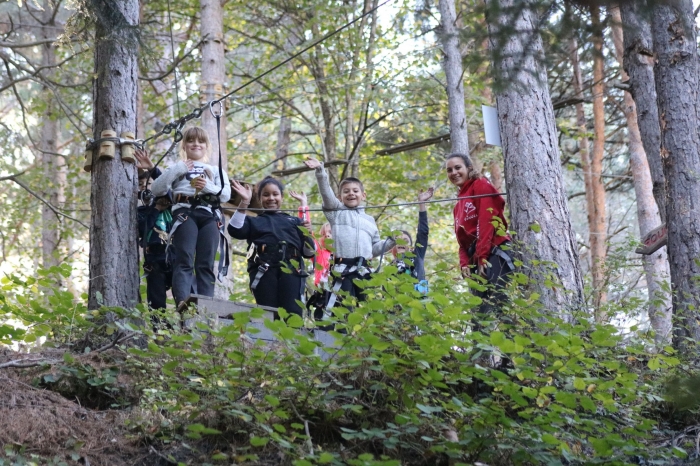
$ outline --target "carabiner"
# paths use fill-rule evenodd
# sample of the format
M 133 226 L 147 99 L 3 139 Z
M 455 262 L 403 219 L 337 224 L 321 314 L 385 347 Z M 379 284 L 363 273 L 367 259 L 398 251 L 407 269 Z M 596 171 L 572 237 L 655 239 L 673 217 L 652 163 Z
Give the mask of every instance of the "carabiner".
M 211 101 L 209 104 L 209 109 L 213 117 L 217 118 L 217 119 L 221 117 L 223 113 L 223 105 L 222 101 L 218 101 L 219 107 L 219 112 L 220 113 L 216 114 L 213 109 L 213 106 L 216 101 Z

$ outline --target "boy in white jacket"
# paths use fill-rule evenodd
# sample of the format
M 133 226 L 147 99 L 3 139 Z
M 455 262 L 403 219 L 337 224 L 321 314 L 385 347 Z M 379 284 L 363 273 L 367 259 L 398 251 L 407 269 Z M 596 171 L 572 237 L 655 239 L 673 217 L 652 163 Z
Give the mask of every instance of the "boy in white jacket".
M 368 278 L 370 271 L 366 262 L 373 257 L 377 257 L 393 248 L 395 244 L 393 238 L 381 239 L 374 217 L 366 214 L 361 204 L 367 199 L 362 182 L 356 178 L 346 178 L 340 182 L 339 197 L 336 197 L 330 186 L 327 174 L 321 161 L 310 158 L 305 161 L 307 167 L 314 169 L 323 203 L 324 213 L 332 229 L 332 236 L 334 240 L 333 293 L 327 306 L 330 310 L 335 302 L 335 292 L 342 289 L 360 301 L 364 299 L 362 289 L 355 284 L 354 280 Z

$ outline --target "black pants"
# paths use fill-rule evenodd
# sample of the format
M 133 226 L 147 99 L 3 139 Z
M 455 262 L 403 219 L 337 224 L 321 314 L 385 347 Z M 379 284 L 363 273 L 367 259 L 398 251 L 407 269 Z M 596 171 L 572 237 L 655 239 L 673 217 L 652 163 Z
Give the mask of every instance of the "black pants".
M 302 276 L 295 272 L 290 273 L 284 272 L 280 266 L 271 266 L 261 278 L 253 293 L 255 300 L 257 304 L 277 308 L 281 307 L 291 314 L 303 315 L 302 308 L 296 301 L 301 299 L 306 277 Z M 250 284 L 252 284 L 258 271 L 257 265 L 249 268 Z M 292 265 L 286 268 L 293 269 Z M 303 264 L 300 265 L 303 270 Z
M 485 268 L 485 277 L 488 282 L 487 290 L 481 291 L 473 291 L 474 295 L 482 298 L 483 302 L 479 307 L 478 312 L 482 314 L 499 314 L 502 306 L 507 300 L 504 289 L 510 280 L 510 276 L 513 271 L 508 263 L 506 259 L 497 254 L 492 252 L 487 260 L 492 265 Z M 511 251 L 500 250 L 510 257 L 512 262 L 512 256 Z
M 171 288 L 172 280 L 172 271 L 167 265 L 165 260 L 155 261 L 149 261 L 147 256 L 144 265 L 144 271 L 148 274 L 146 275 L 147 293 L 147 300 L 148 304 L 151 309 L 162 309 L 166 307 L 166 291 Z
M 351 296 L 355 297 L 359 303 L 366 300 L 366 295 L 363 288 L 359 287 L 356 283 L 357 280 L 366 280 L 370 278 L 370 274 L 361 275 L 358 273 L 354 272 L 343 277 L 339 278 L 339 280 L 342 280 L 341 285 L 339 290 L 346 292 Z M 342 298 L 338 295 L 337 302 L 338 303 L 342 302 Z
M 177 304 L 187 299 L 193 291 L 198 294 L 211 297 L 214 295 L 215 275 L 213 270 L 215 257 L 219 243 L 219 232 L 217 220 L 212 213 L 204 209 L 192 209 L 187 220 L 178 227 L 174 233 L 171 246 L 171 259 L 173 271 L 172 280 L 173 296 Z M 173 213 L 173 219 L 183 210 L 179 209 Z

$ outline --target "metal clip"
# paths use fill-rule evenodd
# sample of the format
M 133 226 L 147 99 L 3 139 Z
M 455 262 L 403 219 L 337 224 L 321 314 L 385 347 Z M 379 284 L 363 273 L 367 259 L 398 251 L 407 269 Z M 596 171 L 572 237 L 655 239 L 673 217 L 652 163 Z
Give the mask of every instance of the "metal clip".
M 215 102 L 219 104 L 219 110 L 218 114 L 215 113 L 213 109 L 213 104 L 214 106 L 215 101 L 211 101 L 209 104 L 209 109 L 213 117 L 218 118 L 222 117 L 223 111 L 223 105 L 222 101 Z

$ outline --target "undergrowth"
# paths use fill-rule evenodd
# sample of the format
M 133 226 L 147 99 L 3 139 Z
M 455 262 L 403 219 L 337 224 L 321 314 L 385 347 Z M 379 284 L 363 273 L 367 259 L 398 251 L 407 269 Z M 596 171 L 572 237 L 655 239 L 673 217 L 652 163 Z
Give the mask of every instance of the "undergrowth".
M 263 323 L 278 339 L 271 345 L 249 338 L 255 330 L 248 323 L 263 316 L 260 309 L 236 314 L 233 325 L 209 327 L 205 322 L 185 331 L 162 322 L 153 328 L 150 315 L 142 309 L 89 311 L 58 293 L 49 317 L 40 313 L 44 308 L 17 294 L 34 286 L 15 277 L 4 283 L 16 293 L 4 297 L 5 312 L 37 324 L 12 335 L 14 339 L 45 337 L 88 354 L 132 331 L 140 334 L 140 344 L 101 364 L 83 356 L 64 356 L 41 381 L 48 387 L 61 385 L 67 391 L 89 390 L 103 396 L 101 408 L 132 406 L 127 427 L 137 441 L 159 450 L 162 457 L 181 464 L 211 462 L 245 464 L 416 465 L 485 463 L 491 465 L 572 464 L 664 464 L 692 453 L 691 438 L 663 448 L 653 448 L 667 432 L 669 416 L 662 381 L 689 368 L 670 347 L 656 349 L 647 331 L 621 333 L 614 326 L 597 324 L 585 313 L 561 316 L 542 309 L 536 294 L 528 293 L 528 277 L 517 273 L 509 291 L 509 302 L 500 315 L 478 315 L 479 300 L 445 268 L 430 276 L 430 291 L 426 297 L 415 291 L 410 277 L 387 266 L 367 284 L 367 301 L 334 309 L 335 347 L 324 349 L 314 337 L 313 324 L 295 315 Z M 117 383 L 120 376 L 128 377 L 131 396 Z M 104 321 L 107 313 L 117 313 L 118 320 Z M 687 420 L 697 419 L 692 402 Z M 91 348 L 84 344 L 84 334 L 93 340 Z

